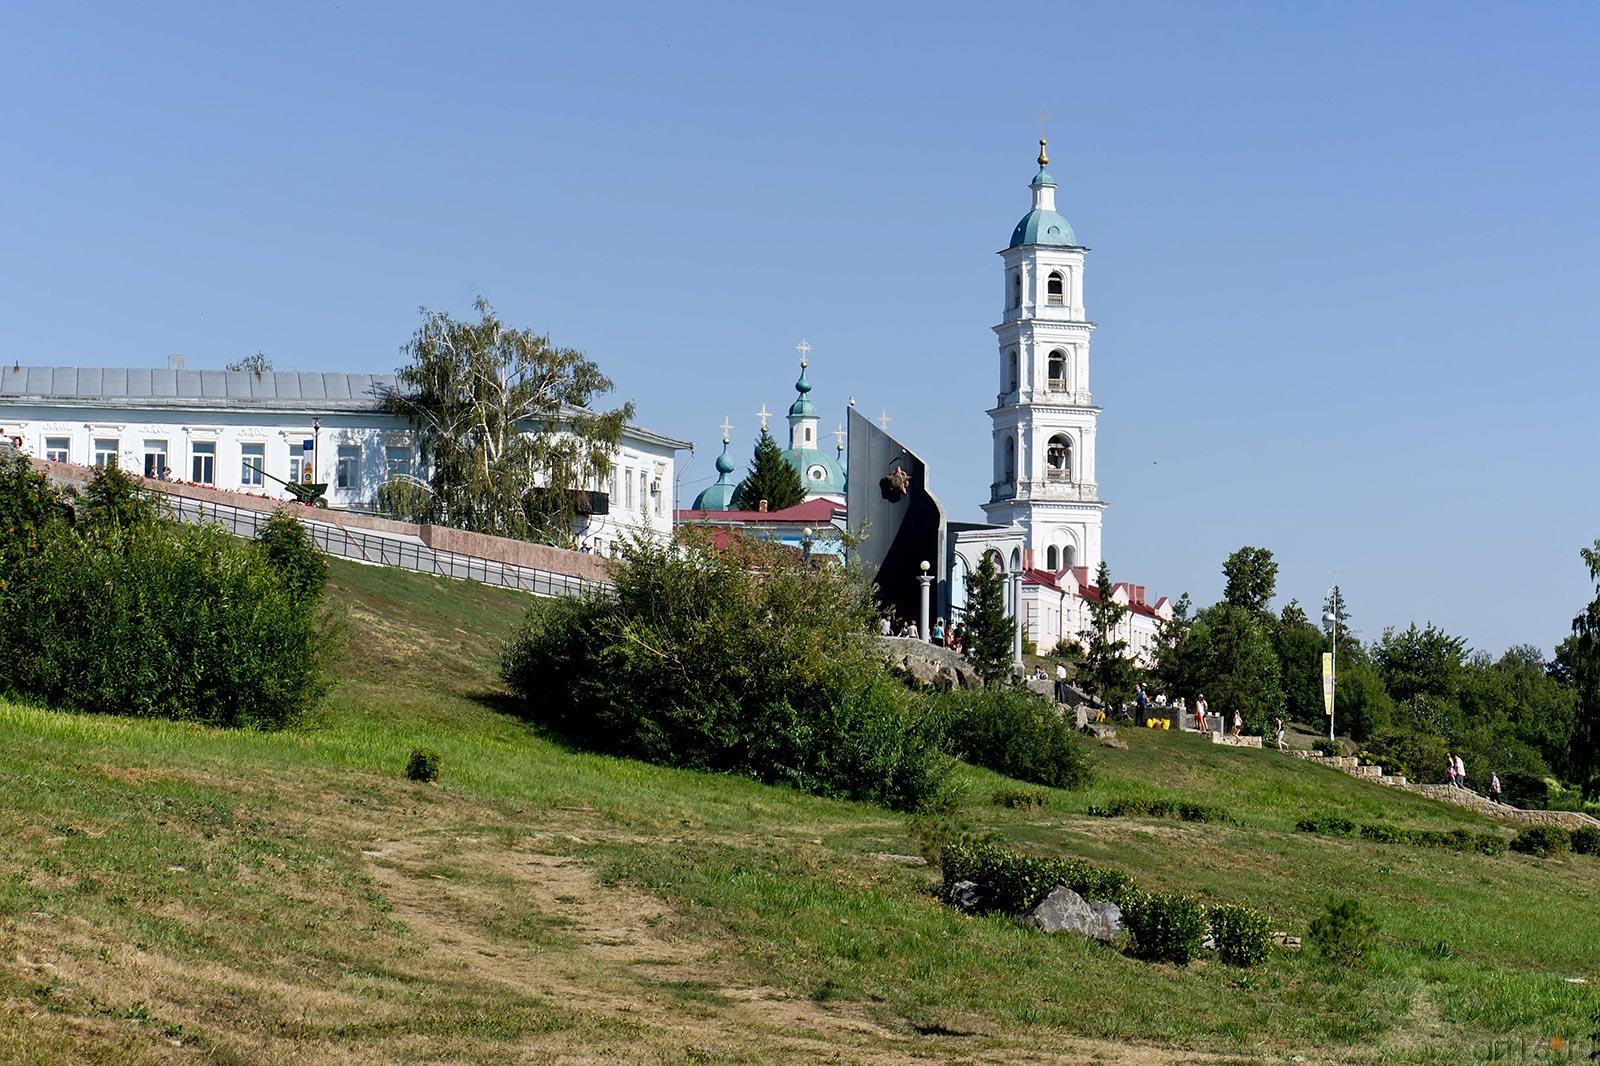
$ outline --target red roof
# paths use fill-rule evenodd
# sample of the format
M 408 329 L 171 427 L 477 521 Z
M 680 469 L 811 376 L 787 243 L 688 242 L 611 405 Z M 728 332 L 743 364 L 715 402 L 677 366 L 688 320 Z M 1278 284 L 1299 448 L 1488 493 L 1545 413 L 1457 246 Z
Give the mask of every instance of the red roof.
M 845 510 L 844 506 L 828 499 L 819 497 L 788 508 L 772 511 L 720 510 L 711 511 L 705 510 L 680 509 L 675 512 L 677 522 L 716 525 L 751 524 L 792 524 L 804 526 L 828 523 Z

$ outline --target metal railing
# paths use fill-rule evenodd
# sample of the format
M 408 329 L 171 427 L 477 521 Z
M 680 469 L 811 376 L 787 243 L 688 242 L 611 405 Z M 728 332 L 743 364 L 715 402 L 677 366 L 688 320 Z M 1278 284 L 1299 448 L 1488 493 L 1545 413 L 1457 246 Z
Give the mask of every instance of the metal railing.
M 318 549 L 330 556 L 514 589 L 545 597 L 574 597 L 606 592 L 612 587 L 608 583 L 431 548 L 419 540 L 389 536 L 300 516 L 301 522 Z M 183 522 L 218 524 L 235 536 L 254 539 L 271 516 L 269 512 L 167 494 L 162 498 L 172 516 Z

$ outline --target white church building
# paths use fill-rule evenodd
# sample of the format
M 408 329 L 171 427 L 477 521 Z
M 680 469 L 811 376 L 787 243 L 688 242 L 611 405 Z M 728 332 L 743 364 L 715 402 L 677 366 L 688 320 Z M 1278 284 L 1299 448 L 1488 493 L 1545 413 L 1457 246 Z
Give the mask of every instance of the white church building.
M 950 524 L 948 569 L 951 613 L 958 618 L 965 603 L 965 578 L 986 556 L 1008 576 L 1008 603 L 1020 611 L 1027 638 L 1046 654 L 1063 638 L 1078 642 L 1089 625 L 1088 604 L 1099 597 L 1093 580 L 1102 558 L 1102 521 L 1106 505 L 1100 496 L 1095 461 L 1099 409 L 1090 390 L 1090 341 L 1095 325 L 1086 318 L 1083 295 L 1086 252 L 1057 208 L 1045 142 L 1041 139 L 1037 173 L 1031 182 L 1032 208 L 1015 226 L 1008 246 L 1003 252 L 1003 315 L 994 329 L 998 343 L 998 394 L 991 410 L 993 474 L 984 508 L 988 524 Z M 1144 586 L 1118 582 L 1112 595 L 1127 608 L 1121 635 L 1136 656 L 1149 657 L 1159 622 L 1172 616 L 1167 599 L 1149 603 Z
M 131 473 L 286 500 L 290 494 L 280 481 L 326 483 L 329 507 L 371 510 L 383 481 L 423 475 L 409 423 L 385 409 L 383 398 L 396 385 L 392 375 L 321 372 L 261 372 L 188 369 L 176 355 L 164 369 L 0 366 L 0 435 L 31 456 L 86 466 L 104 466 L 114 460 Z M 589 487 L 604 495 L 607 512 L 579 517 L 576 532 L 584 549 L 607 555 L 629 534 L 668 540 L 672 534 L 677 454 L 692 444 L 631 424 L 624 431 L 608 478 Z

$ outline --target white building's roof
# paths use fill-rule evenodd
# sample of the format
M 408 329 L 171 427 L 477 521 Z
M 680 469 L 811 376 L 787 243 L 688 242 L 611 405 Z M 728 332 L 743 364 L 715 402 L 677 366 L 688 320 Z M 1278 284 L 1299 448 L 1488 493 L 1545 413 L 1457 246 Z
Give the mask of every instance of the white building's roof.
M 0 367 L 0 406 L 35 404 L 93 408 L 124 408 L 200 410 L 233 410 L 384 413 L 383 396 L 396 387 L 394 374 L 274 371 L 263 372 L 186 369 L 43 367 L 13 365 Z M 692 444 L 630 423 L 626 432 L 633 438 L 678 450 L 692 450 Z
M 395 387 L 394 375 L 320 372 L 235 372 L 216 370 L 0 366 L 0 403 L 39 402 L 92 406 L 128 406 L 130 400 L 143 407 L 220 408 L 251 408 L 309 410 L 371 411 L 381 409 L 383 393 Z

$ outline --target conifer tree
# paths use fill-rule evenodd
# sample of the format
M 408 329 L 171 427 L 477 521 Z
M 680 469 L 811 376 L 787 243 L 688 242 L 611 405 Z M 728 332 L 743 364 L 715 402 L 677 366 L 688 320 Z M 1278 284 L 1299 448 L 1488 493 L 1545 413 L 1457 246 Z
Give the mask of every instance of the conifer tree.
M 1118 626 L 1127 613 L 1127 608 L 1113 599 L 1114 588 L 1107 565 L 1102 559 L 1096 574 L 1097 599 L 1088 603 L 1089 625 L 1082 633 L 1085 655 L 1083 675 L 1104 705 L 1109 706 L 1126 698 L 1132 691 L 1135 668 L 1127 653 L 1127 642 L 1116 635 Z
M 783 457 L 777 443 L 764 427 L 755 446 L 749 473 L 736 488 L 733 502 L 735 509 L 755 511 L 759 509 L 761 501 L 765 500 L 769 511 L 779 510 L 797 505 L 805 500 L 805 491 L 798 472 Z
M 1577 696 L 1577 718 L 1571 741 L 1571 758 L 1573 773 L 1585 799 L 1595 798 L 1600 792 L 1600 539 L 1590 548 L 1579 549 L 1581 556 L 1595 585 L 1596 596 L 1573 621 L 1571 638 L 1563 646 Z
M 1009 676 L 1012 670 L 1013 635 L 1014 623 L 1005 608 L 1003 583 L 1007 578 L 994 566 L 992 557 L 986 555 L 980 564 L 967 578 L 967 607 L 965 622 L 967 631 L 966 656 L 985 683 L 993 683 Z

